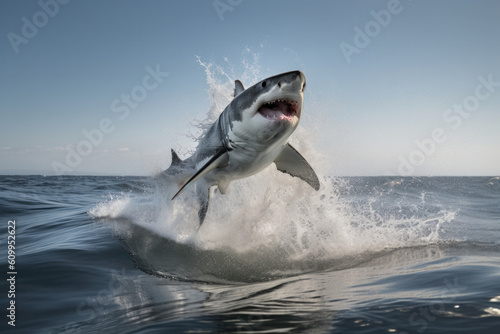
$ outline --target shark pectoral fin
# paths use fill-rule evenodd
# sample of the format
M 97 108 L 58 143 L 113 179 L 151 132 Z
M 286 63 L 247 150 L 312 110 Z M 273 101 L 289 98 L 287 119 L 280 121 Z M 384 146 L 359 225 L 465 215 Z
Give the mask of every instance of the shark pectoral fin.
M 215 168 L 225 165 L 227 165 L 228 161 L 228 156 L 227 151 L 225 147 L 220 147 L 216 152 L 214 156 L 210 159 L 188 180 L 184 184 L 179 190 L 172 198 L 172 200 L 176 198 L 185 188 L 188 185 L 195 182 L 209 172 Z
M 276 165 L 278 170 L 282 172 L 287 173 L 295 177 L 298 177 L 306 182 L 310 185 L 316 190 L 319 190 L 320 184 L 317 175 L 309 164 L 301 154 L 297 150 L 287 143 L 282 151 L 274 161 Z
M 239 80 L 235 80 L 235 82 L 234 97 L 235 97 L 245 90 L 245 89 L 241 81 Z

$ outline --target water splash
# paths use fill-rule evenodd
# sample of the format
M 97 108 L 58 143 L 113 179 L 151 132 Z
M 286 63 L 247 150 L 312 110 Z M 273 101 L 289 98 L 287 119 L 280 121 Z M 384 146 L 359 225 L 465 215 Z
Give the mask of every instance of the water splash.
M 273 164 L 256 175 L 232 182 L 228 193 L 223 195 L 215 190 L 204 225 L 198 230 L 198 206 L 193 185 L 174 201 L 169 200 L 178 189 L 175 185 L 157 184 L 154 195 L 129 196 L 109 200 L 96 206 L 90 213 L 95 218 L 127 219 L 125 244 L 143 269 L 155 274 L 205 280 L 207 276 L 234 280 L 248 280 L 250 274 L 268 278 L 273 275 L 284 275 L 330 267 L 342 268 L 365 260 L 369 256 L 392 249 L 438 243 L 440 226 L 453 219 L 453 213 L 443 211 L 426 214 L 425 209 L 418 214 L 413 210 L 392 209 L 379 211 L 375 203 L 389 194 L 382 192 L 371 201 L 363 202 L 344 197 L 341 192 L 351 186 L 347 180 L 328 177 L 323 172 L 331 159 L 316 150 L 311 139 L 313 131 L 301 127 L 291 136 L 291 142 L 309 161 L 320 177 L 321 187 L 317 193 L 301 180 L 279 172 Z M 198 57 L 198 61 L 205 70 L 211 107 L 203 120 L 195 120 L 193 126 L 200 131 L 190 139 L 198 141 L 232 98 L 235 74 L 234 69 L 203 62 Z M 246 62 L 241 77 L 249 84 L 262 79 L 258 65 Z M 400 185 L 403 180 L 383 185 L 391 189 Z M 322 127 L 313 123 L 311 129 Z M 425 203 L 425 195 L 420 200 Z
M 241 73 L 237 73 L 235 69 L 231 64 L 227 58 L 223 58 L 225 62 L 224 66 L 212 63 L 202 61 L 201 57 L 197 56 L 197 63 L 204 69 L 206 76 L 207 89 L 210 105 L 208 112 L 201 118 L 195 118 L 191 125 L 198 130 L 188 135 L 191 140 L 198 142 L 219 116 L 224 109 L 234 97 L 234 84 L 235 80 L 240 80 L 245 84 L 254 83 L 262 79 L 260 68 L 258 64 L 258 55 L 247 49 L 241 62 L 243 70 Z

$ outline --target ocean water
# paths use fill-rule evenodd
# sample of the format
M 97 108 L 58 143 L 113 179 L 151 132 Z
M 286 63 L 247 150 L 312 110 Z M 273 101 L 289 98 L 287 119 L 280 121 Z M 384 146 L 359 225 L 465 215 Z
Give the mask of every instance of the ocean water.
M 205 223 L 198 231 L 196 203 L 189 191 L 170 202 L 172 189 L 155 181 L 154 177 L 42 176 L 0 176 L 1 266 L 3 273 L 0 298 L 2 308 L 1 333 L 407 333 L 493 333 L 500 327 L 500 177 L 363 177 L 337 178 L 321 176 L 321 189 L 317 193 L 301 182 L 270 167 L 255 176 L 232 183 L 228 195 L 215 193 Z M 15 220 L 15 298 L 7 297 L 10 288 L 7 243 L 9 234 L 8 222 Z M 7 308 L 11 300 L 15 301 L 15 327 L 10 326 Z

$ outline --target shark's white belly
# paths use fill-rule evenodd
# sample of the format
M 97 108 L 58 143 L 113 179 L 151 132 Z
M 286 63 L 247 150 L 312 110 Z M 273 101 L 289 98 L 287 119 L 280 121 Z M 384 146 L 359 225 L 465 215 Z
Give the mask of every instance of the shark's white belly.
M 263 151 L 235 149 L 229 152 L 228 151 L 229 159 L 227 165 L 216 168 L 206 175 L 206 180 L 211 184 L 224 186 L 234 180 L 244 178 L 256 174 L 272 164 L 281 151 L 283 144 L 279 143 L 279 144 L 268 147 Z

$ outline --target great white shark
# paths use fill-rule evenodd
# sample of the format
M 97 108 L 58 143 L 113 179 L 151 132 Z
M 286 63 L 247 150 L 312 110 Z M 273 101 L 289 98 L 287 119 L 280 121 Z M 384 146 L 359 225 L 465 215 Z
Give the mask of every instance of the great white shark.
M 216 186 L 223 195 L 231 181 L 255 174 L 274 163 L 279 171 L 298 177 L 309 184 L 314 190 L 319 190 L 320 184 L 317 176 L 313 169 L 303 156 L 287 141 L 298 125 L 302 114 L 304 88 L 306 84 L 305 75 L 300 71 L 291 71 L 267 78 L 246 89 L 239 80 L 235 80 L 234 98 L 200 140 L 194 154 L 183 161 L 172 148 L 171 166 L 159 175 L 169 182 L 175 182 L 180 188 L 171 200 L 179 196 L 188 185 L 195 185 L 200 208 L 198 214 L 201 227 L 207 213 L 211 195 L 211 188 Z

